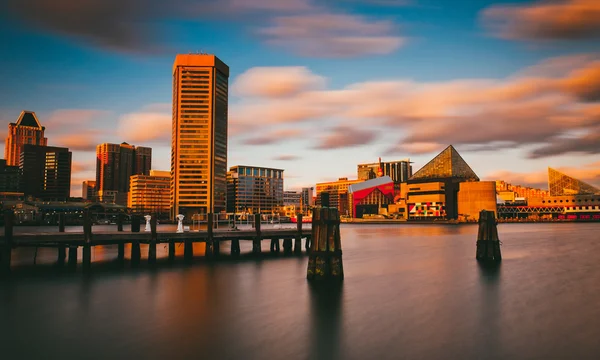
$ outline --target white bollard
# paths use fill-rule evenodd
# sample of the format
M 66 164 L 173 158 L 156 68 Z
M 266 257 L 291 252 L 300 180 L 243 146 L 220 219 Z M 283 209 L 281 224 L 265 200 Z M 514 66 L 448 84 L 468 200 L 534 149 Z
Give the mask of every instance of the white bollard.
M 151 232 L 151 226 L 150 222 L 152 217 L 151 215 L 145 215 L 144 218 L 146 219 L 145 232 Z
M 180 214 L 178 215 L 177 216 L 178 222 L 177 233 L 182 233 L 184 232 L 183 225 L 183 220 L 185 217 L 184 215 Z

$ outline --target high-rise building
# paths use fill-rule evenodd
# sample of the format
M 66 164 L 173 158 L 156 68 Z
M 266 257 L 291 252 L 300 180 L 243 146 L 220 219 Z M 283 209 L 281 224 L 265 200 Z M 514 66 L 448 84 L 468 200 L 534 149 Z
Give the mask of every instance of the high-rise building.
M 20 187 L 25 196 L 31 196 L 42 200 L 53 201 L 67 201 L 70 196 L 71 170 L 72 154 L 67 148 L 42 146 L 38 145 L 24 144 L 22 150 L 20 158 L 20 163 L 21 183 Z
M 126 205 L 128 196 L 131 175 L 149 175 L 151 165 L 152 149 L 145 147 L 137 147 L 126 143 L 118 144 L 103 143 L 97 146 L 96 189 L 99 202 L 114 202 L 120 205 Z
M 358 179 L 364 181 L 383 176 L 388 176 L 391 178 L 395 185 L 405 182 L 412 176 L 412 165 L 409 159 L 387 162 L 382 162 L 380 157 L 377 163 L 359 164 L 357 167 Z
M 348 178 L 339 178 L 338 181 L 323 183 L 316 183 L 316 190 L 317 194 L 316 205 L 321 207 L 321 196 L 323 192 L 327 192 L 329 195 L 329 206 L 338 208 L 339 213 L 342 215 L 349 215 L 349 201 L 348 194 L 349 186 L 355 184 L 363 182 L 363 180 L 353 179 L 355 180 L 348 180 Z
M 284 191 L 283 198 L 283 202 L 284 206 L 291 206 L 300 207 L 302 200 L 302 192 L 294 191 Z
M 274 213 L 279 212 L 283 205 L 283 169 L 276 169 L 259 167 L 245 166 L 232 166 L 227 174 L 228 185 L 227 190 L 227 212 Z
M 91 180 L 87 180 L 82 182 L 82 196 L 83 200 L 96 201 L 97 197 L 96 186 L 96 181 Z
M 130 188 L 128 202 L 128 207 L 132 209 L 132 212 L 140 214 L 157 214 L 160 218 L 169 217 L 170 211 L 170 171 L 161 171 L 151 170 L 149 175 L 133 175 L 130 179 Z
M 0 159 L 0 193 L 14 193 L 19 192 L 20 182 L 19 170 L 19 166 L 7 166 L 7 160 Z
M 29 144 L 47 146 L 47 140 L 44 136 L 45 127 L 42 126 L 36 116 L 35 112 L 27 111 L 22 111 L 16 123 L 9 123 L 8 128 L 8 134 L 5 143 L 5 157 L 8 166 L 19 166 L 23 144 Z
M 173 67 L 173 103 L 171 173 L 171 187 L 172 219 L 178 214 L 183 214 L 189 219 L 194 213 L 217 213 L 226 210 L 227 178 L 227 139 L 228 117 L 228 85 L 229 67 L 214 55 L 196 54 L 177 55 Z

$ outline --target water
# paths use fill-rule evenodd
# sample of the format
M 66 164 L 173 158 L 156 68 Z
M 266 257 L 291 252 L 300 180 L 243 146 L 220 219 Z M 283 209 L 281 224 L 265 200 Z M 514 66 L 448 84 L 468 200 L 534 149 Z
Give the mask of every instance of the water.
M 116 358 L 167 359 L 307 359 L 328 358 L 363 359 L 598 359 L 600 354 L 600 223 L 573 224 L 499 224 L 503 259 L 499 268 L 481 268 L 475 260 L 476 226 L 410 225 L 342 225 L 345 279 L 342 286 L 312 286 L 305 281 L 307 257 L 249 259 L 208 263 L 199 261 L 190 266 L 161 266 L 154 271 L 142 265 L 140 269 L 119 269 L 108 263 L 96 263 L 90 276 L 56 271 L 44 264 L 55 260 L 55 252 L 39 250 L 37 267 L 31 267 L 31 250 L 17 251 L 13 257 L 20 263 L 9 280 L 0 281 L 0 355 L 4 359 L 28 358 L 99 359 Z M 95 251 L 96 261 L 116 256 L 116 249 L 107 248 Z M 242 242 L 242 252 L 250 252 L 250 243 Z

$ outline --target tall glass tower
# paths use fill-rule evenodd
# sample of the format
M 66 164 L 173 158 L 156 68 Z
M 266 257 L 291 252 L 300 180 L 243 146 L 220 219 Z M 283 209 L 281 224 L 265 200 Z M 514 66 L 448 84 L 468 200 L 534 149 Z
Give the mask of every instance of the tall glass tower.
M 178 54 L 173 65 L 173 104 L 171 168 L 171 188 L 172 218 L 179 214 L 184 214 L 188 220 L 195 214 L 216 213 L 226 210 L 227 173 L 228 87 L 229 67 L 214 55 L 200 54 Z

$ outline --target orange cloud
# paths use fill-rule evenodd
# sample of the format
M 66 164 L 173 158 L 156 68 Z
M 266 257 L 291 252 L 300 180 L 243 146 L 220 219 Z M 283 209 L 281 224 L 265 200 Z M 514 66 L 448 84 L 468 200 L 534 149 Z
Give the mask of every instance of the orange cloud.
M 240 96 L 252 97 L 256 96 L 263 97 L 284 97 L 294 95 L 304 91 L 322 88 L 325 82 L 324 78 L 311 73 L 306 67 L 256 67 L 250 69 L 238 76 L 232 88 L 233 93 Z
M 296 138 L 300 138 L 306 131 L 299 129 L 281 129 L 262 134 L 255 137 L 249 138 L 243 141 L 244 144 L 249 145 L 267 145 L 279 143 L 286 141 L 293 140 Z
M 56 136 L 52 137 L 49 141 L 49 145 L 52 146 L 65 147 L 72 151 L 96 151 L 96 145 L 106 141 L 103 141 L 102 133 L 94 130 L 87 130 L 89 131 L 81 132 L 79 131 L 75 133 Z
M 301 158 L 295 155 L 287 155 L 283 154 L 285 155 L 280 155 L 273 158 L 272 159 L 272 160 L 279 161 L 295 161 L 300 159 Z M 286 178 L 292 178 L 295 176 L 286 175 Z
M 342 126 L 338 126 L 338 127 L 331 129 L 331 131 L 320 139 L 319 143 L 314 147 L 317 149 L 334 149 L 358 146 L 368 144 L 374 141 L 377 137 L 377 133 L 370 129 L 358 129 Z
M 170 113 L 150 112 L 138 112 L 124 115 L 120 117 L 117 134 L 126 134 L 127 141 L 134 143 L 142 143 L 154 141 L 161 141 L 170 144 L 172 128 L 172 116 Z
M 559 40 L 600 38 L 600 3 L 596 0 L 561 0 L 557 1 L 541 1 L 528 5 L 495 5 L 483 10 L 482 19 L 485 25 L 495 34 L 501 37 L 511 39 L 538 40 Z

